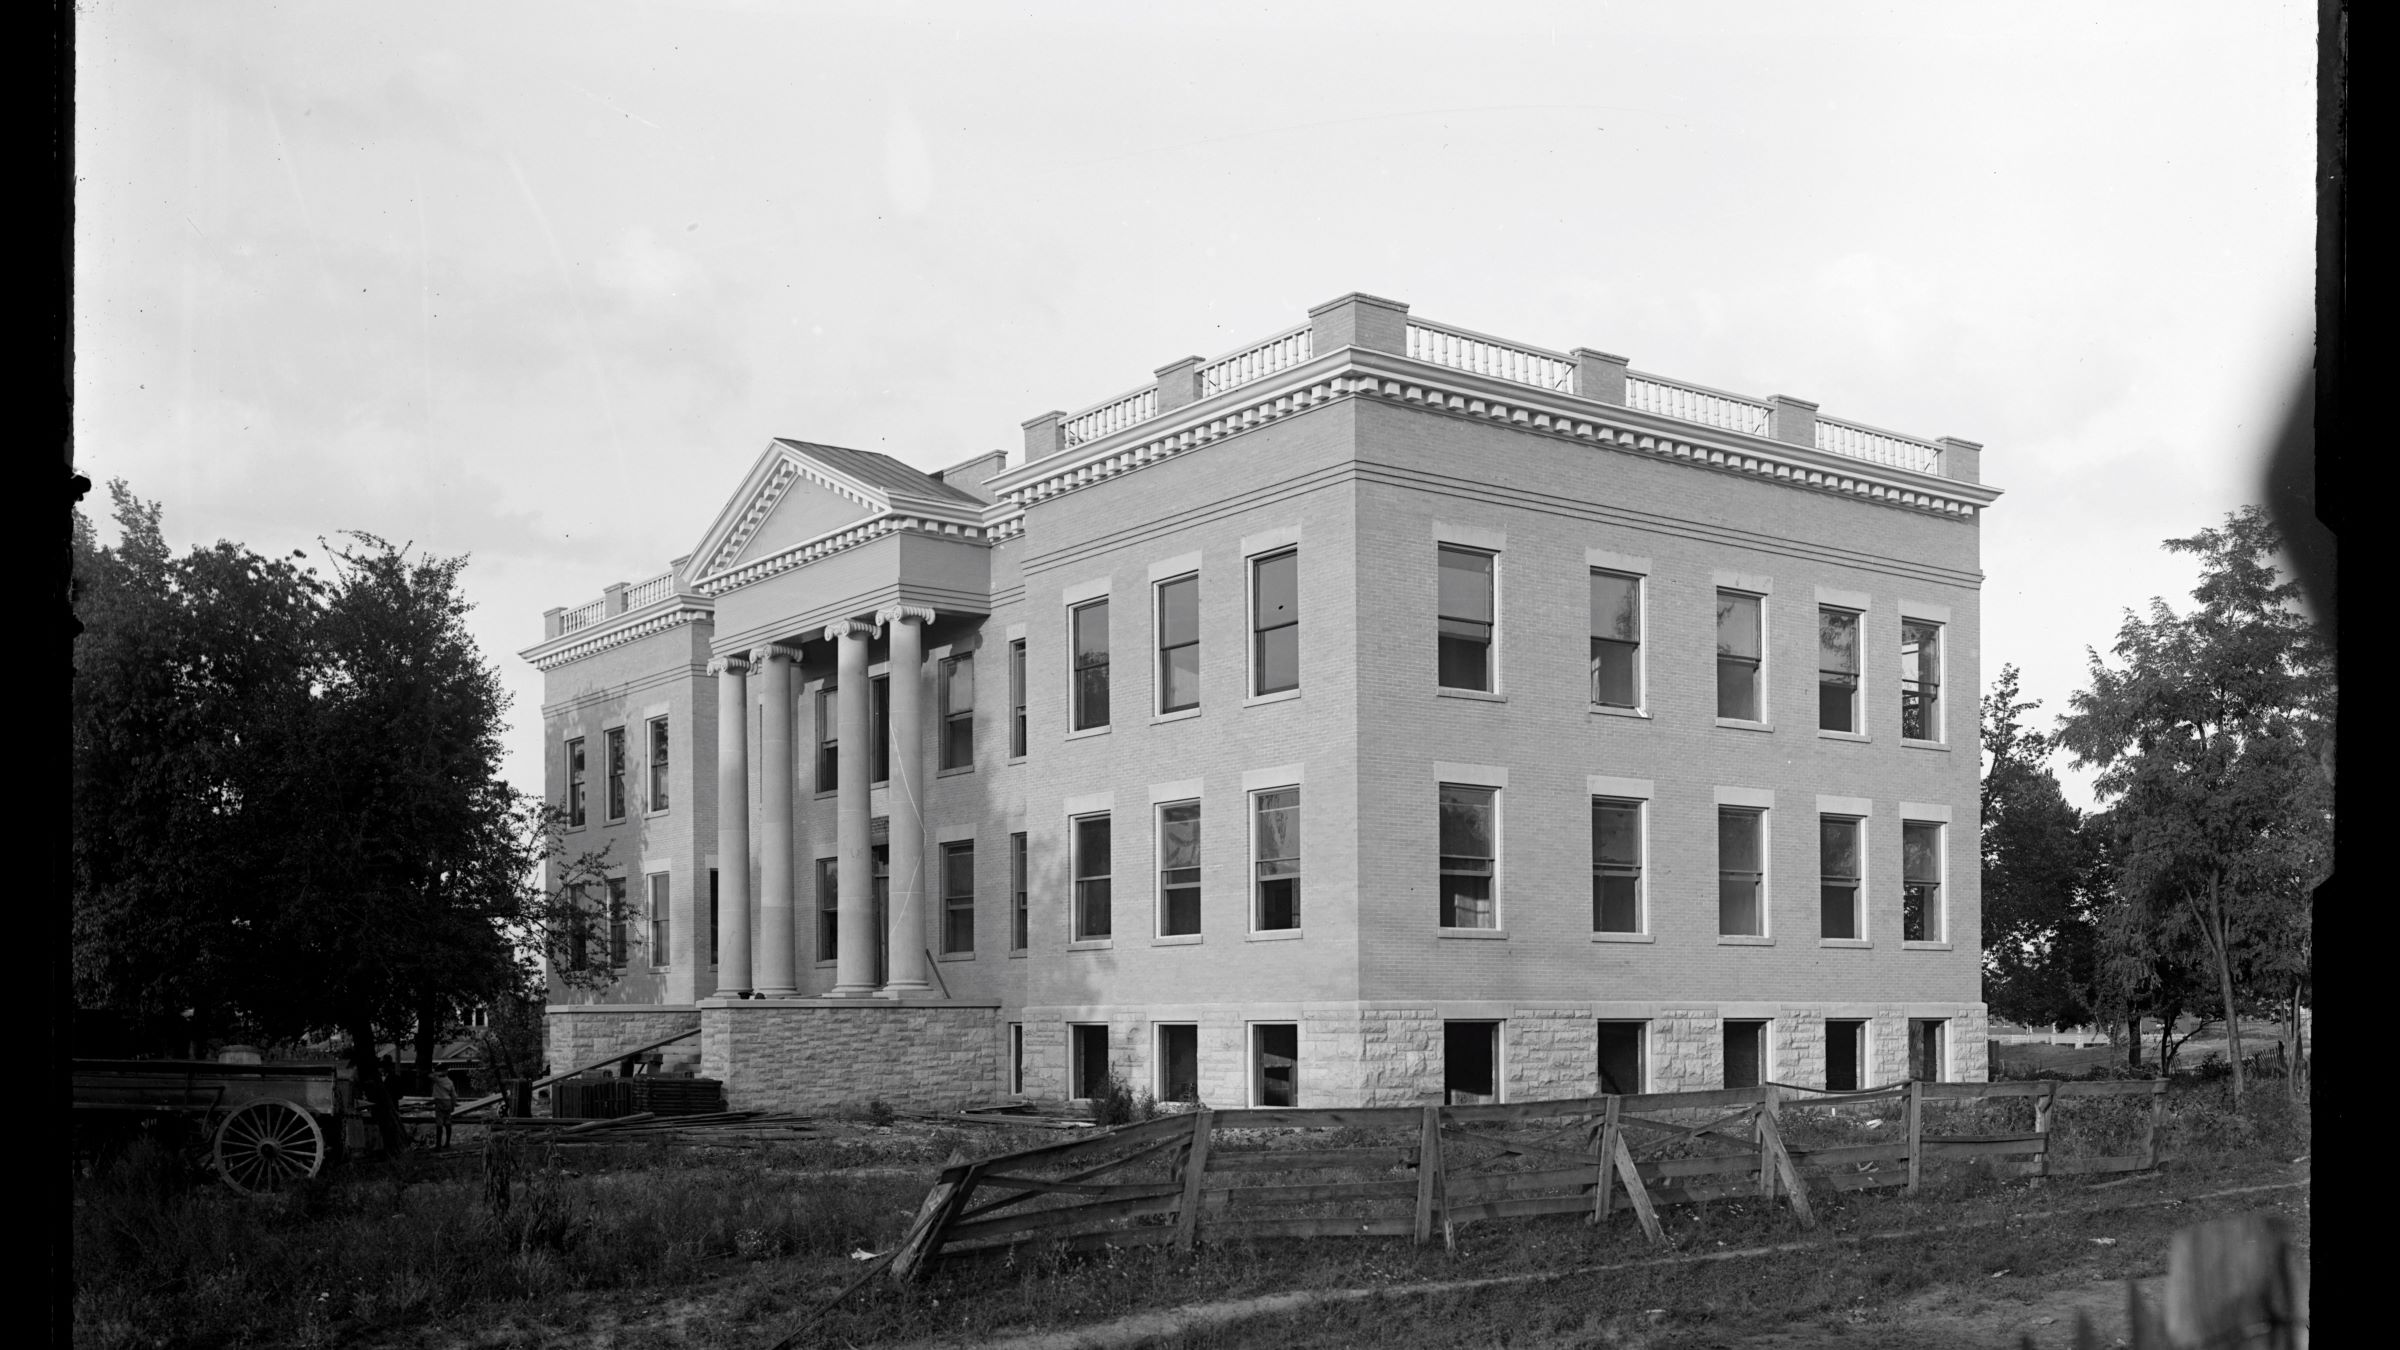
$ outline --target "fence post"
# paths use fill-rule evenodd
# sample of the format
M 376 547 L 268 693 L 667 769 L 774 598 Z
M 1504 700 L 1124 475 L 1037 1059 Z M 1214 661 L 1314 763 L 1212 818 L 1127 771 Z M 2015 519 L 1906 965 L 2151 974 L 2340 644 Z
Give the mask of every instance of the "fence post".
M 2165 1111 L 2168 1082 L 2164 1077 L 2153 1081 L 2151 1109 L 2149 1115 L 2149 1126 L 2145 1142 L 2144 1165 L 2145 1170 L 2154 1170 L 2158 1164 L 2158 1139 Z
M 1774 1084 L 1767 1084 L 1762 1089 L 1765 1095 L 1754 1119 L 1754 1133 L 1758 1157 L 1758 1190 L 1762 1199 L 1773 1202 L 1776 1192 L 1776 1174 L 1769 1141 L 1775 1129 L 1774 1119 L 1777 1114 L 1778 1091 Z
M 1918 1192 L 1921 1172 L 1921 1146 L 1922 1128 L 1921 1081 L 1911 1077 L 1906 1086 L 1905 1097 L 1905 1110 L 1908 1152 L 1906 1193 L 1913 1195 Z
M 1592 1221 L 1595 1226 L 1606 1226 L 1613 1200 L 1612 1178 L 1619 1130 L 1620 1098 L 1613 1094 L 1606 1098 L 1602 1122 L 1598 1134 L 1596 1151 L 1598 1162 L 1595 1190 L 1595 1205 Z
M 1203 1185 L 1210 1139 L 1213 1112 L 1209 1108 L 1201 1107 L 1192 1112 L 1194 1123 L 1192 1139 L 1186 1150 L 1181 1205 L 1177 1218 L 1178 1229 L 1176 1245 L 1179 1252 L 1189 1253 L 1194 1247 L 1204 1194 Z
M 1440 1094 L 1429 1093 L 1425 1095 L 1418 1161 L 1418 1190 L 1416 1207 L 1414 1241 L 1418 1246 L 1429 1242 L 1443 1165 L 1440 1132 Z
M 2052 1079 L 2045 1086 L 2045 1092 L 2035 1103 L 2035 1133 L 2041 1137 L 2042 1150 L 2036 1159 L 2035 1172 L 2037 1177 L 2047 1177 L 2050 1173 L 2050 1147 L 2058 1082 Z
M 926 1196 L 914 1221 L 895 1252 L 886 1272 L 894 1282 L 906 1282 L 918 1275 L 939 1249 L 943 1229 L 948 1225 L 974 1187 L 978 1167 L 967 1163 L 964 1153 L 954 1149 L 940 1179 Z

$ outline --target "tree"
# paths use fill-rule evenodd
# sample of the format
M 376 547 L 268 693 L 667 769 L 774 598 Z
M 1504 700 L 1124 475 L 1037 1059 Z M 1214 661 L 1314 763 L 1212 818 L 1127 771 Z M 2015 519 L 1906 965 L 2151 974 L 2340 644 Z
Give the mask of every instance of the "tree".
M 1986 1002 L 1995 1015 L 2029 1025 L 2077 1025 L 2093 1020 L 2099 977 L 2093 908 L 2087 886 L 2093 859 L 2080 812 L 2067 802 L 2046 762 L 2055 749 L 2051 739 L 2026 727 L 2021 716 L 2040 707 L 2039 701 L 2020 701 L 2017 667 L 2006 665 L 1982 703 L 1982 740 L 1986 766 L 1980 794 L 1984 986 Z
M 2333 687 L 2330 653 L 2298 609 L 2298 586 L 2278 573 L 2279 537 L 2263 509 L 2250 506 L 2230 514 L 2224 525 L 2164 545 L 2201 558 L 2196 611 L 2180 616 L 2155 599 L 2146 618 L 2127 612 L 2113 651 L 2121 668 L 2089 653 L 2090 687 L 2074 695 L 2058 739 L 2079 764 L 2099 767 L 2096 789 L 2106 802 L 2118 895 L 2126 905 L 2128 949 L 2167 953 L 2179 942 L 2196 942 L 2227 1025 L 2237 1101 L 2245 1085 L 2239 1024 L 2245 993 L 2286 978 L 2304 957 L 2308 894 L 2331 870 Z

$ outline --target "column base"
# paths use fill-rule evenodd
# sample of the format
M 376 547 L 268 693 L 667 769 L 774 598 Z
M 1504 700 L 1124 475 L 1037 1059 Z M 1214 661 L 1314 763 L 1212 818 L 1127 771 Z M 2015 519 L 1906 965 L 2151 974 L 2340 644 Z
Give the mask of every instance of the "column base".
M 796 988 L 769 988 L 761 987 L 751 992 L 748 997 L 760 999 L 783 999 L 800 997 L 800 991 Z
M 832 998 L 872 998 L 878 996 L 878 990 L 876 986 L 864 984 L 838 984 L 825 995 Z
M 930 983 L 922 981 L 892 981 L 883 986 L 878 992 L 877 996 L 889 999 L 929 997 L 933 994 L 933 988 Z

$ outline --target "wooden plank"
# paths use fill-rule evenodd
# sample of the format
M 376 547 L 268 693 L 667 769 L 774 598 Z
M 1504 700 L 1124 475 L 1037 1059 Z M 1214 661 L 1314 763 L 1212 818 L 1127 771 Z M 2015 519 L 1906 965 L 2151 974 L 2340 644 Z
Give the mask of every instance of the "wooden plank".
M 897 1283 L 913 1279 L 925 1269 L 940 1245 L 941 1230 L 950 1223 L 973 1186 L 974 1170 L 959 1151 L 953 1152 L 941 1178 L 928 1192 L 909 1230 L 893 1253 L 885 1273 Z
M 1905 1169 L 1893 1168 L 1862 1172 L 1826 1174 L 1817 1178 L 1819 1183 L 1837 1191 L 1844 1191 L 1891 1186 L 1904 1186 L 1910 1183 Z
M 2081 1175 L 2148 1170 L 2156 1164 L 2145 1155 L 2116 1155 L 2084 1158 L 2054 1158 L 2049 1160 L 2049 1176 Z
M 1517 1103 L 1499 1103 L 1452 1106 L 1448 1108 L 1452 1120 L 1457 1123 L 1517 1123 L 1575 1115 L 1596 1115 L 1605 1109 L 1606 1096 Z
M 2155 1081 L 2143 1151 L 2144 1166 L 2155 1168 L 2158 1162 L 2158 1138 L 2163 1125 L 2166 1102 L 2167 1080 L 2162 1078 Z
M 1897 1098 L 1904 1092 L 1904 1085 L 1895 1084 L 1877 1088 L 1847 1091 L 1837 1091 L 1791 1084 L 1771 1082 L 1767 1085 L 1785 1092 L 1804 1092 L 1810 1095 L 1802 1098 L 1786 1099 L 1781 1104 L 1786 1107 L 1832 1107 L 1888 1098 Z
M 1180 1144 L 1191 1127 L 1183 1112 L 1145 1122 L 1119 1127 L 1103 1135 L 1062 1142 L 984 1160 L 984 1167 L 1021 1173 L 1032 1161 L 1040 1160 L 1049 1165 L 1103 1153 L 1118 1145 L 1167 1137 Z M 1145 1150 L 1107 1165 L 1112 1166 L 1156 1150 Z
M 1762 1085 L 1767 1095 L 1753 1123 L 1757 1144 L 1756 1170 L 1759 1193 L 1762 1199 L 1772 1202 L 1776 1192 L 1776 1173 L 1768 1147 L 1770 1123 L 1778 1104 L 1778 1091 L 1770 1084 Z
M 1684 1177 L 1752 1173 L 1757 1166 L 1757 1157 L 1750 1154 L 1644 1161 L 1638 1164 L 1646 1182 Z
M 629 1049 L 614 1052 L 606 1058 L 536 1080 L 530 1087 L 537 1090 L 642 1053 L 699 1035 L 700 1027 L 695 1028 Z M 506 1094 L 494 1094 L 456 1107 L 453 1112 L 454 1117 L 492 1105 L 504 1100 Z
M 2083 1097 L 2140 1096 L 2165 1092 L 2165 1079 L 2132 1079 L 2127 1080 L 2077 1081 L 2063 1081 L 2058 1084 L 2057 1094 L 2060 1098 Z
M 1266 1173 L 1288 1171 L 1350 1169 L 1388 1170 L 1393 1167 L 1411 1165 L 1406 1150 L 1397 1146 L 1376 1148 L 1338 1148 L 1306 1150 L 1275 1150 L 1213 1153 L 1209 1166 L 1215 1172 Z
M 1803 1180 L 1782 1140 L 1774 1115 L 1769 1112 L 1761 1114 L 1759 1125 L 1762 1135 L 1762 1146 L 1768 1151 L 1773 1167 L 1783 1182 L 1789 1204 L 1805 1229 L 1813 1229 L 1816 1224 Z M 1770 1159 L 1762 1157 L 1761 1172 L 1767 1171 Z
M 1531 1172 L 1480 1174 L 1453 1178 L 1449 1196 L 1455 1200 L 1573 1188 L 1579 1197 L 1588 1186 L 1594 1185 L 1593 1170 L 1588 1164 L 1582 1167 Z
M 1624 1187 L 1628 1205 L 1634 1210 L 1648 1240 L 1655 1245 L 1663 1244 L 1666 1239 L 1637 1166 L 1621 1133 L 1616 1138 L 1613 1161 L 1617 1177 Z
M 1183 1187 L 1175 1225 L 1177 1250 L 1188 1253 L 1193 1250 L 1198 1231 L 1203 1179 L 1210 1166 L 1210 1146 L 1214 1113 L 1203 1107 L 1193 1112 L 1192 1131 L 1188 1153 L 1184 1160 Z
M 1905 1143 L 1837 1147 L 1796 1152 L 1792 1156 L 1799 1165 L 1842 1166 L 1860 1162 L 1899 1161 L 1905 1159 L 1909 1150 Z
M 1355 1236 L 1409 1236 L 1414 1230 L 1414 1218 L 1406 1216 L 1364 1218 L 1317 1217 L 1238 1220 L 1222 1220 L 1212 1225 L 1212 1235 L 1219 1241 L 1229 1238 L 1265 1238 Z
M 1049 1194 L 1065 1194 L 1089 1196 L 1099 1198 L 1134 1198 L 1164 1194 L 1180 1194 L 1184 1188 L 1181 1182 L 1122 1184 L 1075 1183 L 987 1174 L 980 1176 L 980 1186 Z
M 1595 1225 L 1605 1222 L 1612 1203 L 1613 1160 L 1621 1134 L 1619 1126 L 1620 1101 L 1612 1096 L 1607 1102 L 1596 1144 L 1597 1159 L 1594 1207 L 1591 1220 Z
M 1628 1113 L 1668 1109 L 1718 1109 L 1759 1105 L 1764 1101 L 1765 1088 L 1722 1089 L 1675 1093 L 1629 1094 L 1621 1098 L 1621 1112 Z
M 2000 1082 L 1926 1082 L 1920 1085 L 1920 1095 L 1925 1100 L 1949 1101 L 2023 1097 L 2040 1097 L 2046 1095 L 2050 1085 L 2045 1081 L 2004 1081 Z
M 1421 1246 L 1429 1241 L 1443 1164 L 1441 1142 L 1440 1107 L 1430 1099 L 1421 1111 L 1418 1184 L 1412 1233 L 1416 1243 Z
M 1414 1179 L 1392 1181 L 1226 1187 L 1209 1187 L 1206 1194 L 1213 1199 L 1220 1197 L 1243 1208 L 1284 1203 L 1309 1203 L 1329 1201 L 1414 1198 L 1420 1184 Z
M 1179 1207 L 1180 1191 L 1173 1194 L 1143 1198 L 1096 1202 L 952 1224 L 944 1239 L 977 1240 L 1010 1234 L 1079 1229 L 1092 1224 L 1117 1222 L 1128 1218 L 1173 1212 Z
M 1586 1212 L 1590 1202 L 1583 1194 L 1502 1199 L 1459 1204 L 1453 1207 L 1453 1223 L 1461 1225 L 1483 1219 Z
M 1738 1139 L 1745 1143 L 1752 1142 L 1753 1135 L 1748 1129 L 1735 1133 L 1731 1127 L 1749 1124 L 1759 1108 L 1753 1107 L 1700 1125 L 1678 1130 L 1671 1138 L 1649 1140 L 1644 1147 L 1656 1147 L 1707 1134 L 1715 1134 Z M 1654 1125 L 1660 1122 L 1642 1121 L 1646 1125 Z
M 2038 1174 L 2048 1175 L 2048 1156 L 2047 1142 L 2053 1127 L 2058 1083 L 2054 1080 L 2047 1083 L 2045 1093 L 2035 1103 L 2035 1132 L 2044 1138 L 2045 1147 L 2037 1165 Z
M 1929 1137 L 1922 1141 L 1923 1150 L 1928 1158 L 1951 1159 L 1969 1157 L 2041 1154 L 2046 1151 L 2047 1139 L 2041 1136 L 1980 1139 Z
M 1226 1110 L 1217 1113 L 1218 1128 L 1326 1128 L 1347 1126 L 1361 1128 L 1406 1128 L 1416 1122 L 1417 1108 L 1389 1107 L 1382 1108 L 1307 1109 L 1303 1108 L 1251 1108 Z
M 1152 1155 L 1185 1146 L 1185 1141 L 1173 1137 L 1157 1142 L 1131 1155 L 1106 1161 L 1097 1165 L 1058 1179 L 1065 1182 L 1081 1182 Z M 962 1212 L 959 1217 L 963 1219 L 972 1218 L 1031 1199 L 1037 1192 L 1018 1192 Z
M 1907 1086 L 1904 1111 L 1908 1147 L 1906 1188 L 1910 1194 L 1916 1193 L 1920 1184 L 1922 1145 L 1922 1085 L 1913 1080 Z
M 1502 1156 L 1515 1156 L 1582 1161 L 1587 1155 L 1560 1148 L 1547 1147 L 1486 1136 L 1475 1132 L 1444 1128 L 1445 1137 L 1497 1149 Z

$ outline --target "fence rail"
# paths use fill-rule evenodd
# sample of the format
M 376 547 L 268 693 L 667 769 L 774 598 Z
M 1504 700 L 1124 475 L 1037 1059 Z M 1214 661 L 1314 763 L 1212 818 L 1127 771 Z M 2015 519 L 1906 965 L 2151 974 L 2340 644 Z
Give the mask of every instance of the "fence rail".
M 1928 474 L 1939 474 L 1941 467 L 1941 449 L 1932 443 L 1860 424 L 1819 415 L 1815 422 L 1815 446 L 1822 451 Z
M 1627 372 L 1626 403 L 1631 408 L 1702 425 L 1759 436 L 1770 435 L 1771 411 L 1765 403 L 1701 386 L 1642 373 Z
M 1109 400 L 1067 418 L 1061 424 L 1064 446 L 1071 447 L 1097 440 L 1156 417 L 1158 409 L 1157 388 L 1153 385 Z
M 1312 354 L 1311 327 L 1305 324 L 1201 365 L 1198 373 L 1200 397 L 1206 397 L 1233 389 L 1309 360 Z
M 1453 328 L 1414 321 L 1406 325 L 1406 354 L 1412 359 L 1550 390 L 1573 391 L 1576 364 L 1570 357 Z
M 671 571 L 646 580 L 629 588 L 626 598 L 626 607 L 631 610 L 674 595 L 674 573 Z
M 1574 1212 L 1596 1225 L 1629 1209 L 1651 1243 L 1664 1241 L 1656 1206 L 1752 1195 L 1785 1204 L 1804 1227 L 1814 1227 L 1810 1191 L 1919 1186 L 1926 1161 L 2026 1158 L 1988 1165 L 2005 1174 L 2060 1176 L 2155 1168 L 2166 1082 L 2126 1082 L 1905 1083 L 1861 1091 L 1829 1092 L 1770 1084 L 1755 1088 L 1590 1097 L 1526 1103 L 1372 1108 L 1192 1110 L 1081 1139 L 945 1168 L 888 1268 L 894 1279 L 912 1279 L 940 1257 L 999 1251 L 1027 1241 L 1064 1241 L 1075 1246 L 1174 1243 L 1187 1251 L 1202 1236 L 1411 1236 L 1422 1245 L 1438 1230 L 1447 1245 L 1463 1223 Z M 2146 1094 L 2152 1104 L 2138 1154 L 2053 1157 L 2053 1126 L 2060 1101 Z M 2033 1130 L 1975 1135 L 1926 1133 L 1925 1105 L 2033 1098 Z M 1786 1143 L 1786 1127 L 1832 1139 L 1845 1111 L 1896 1104 L 1903 1136 L 1889 1141 Z M 1352 1136 L 1330 1147 L 1278 1147 L 1289 1135 L 1262 1142 L 1245 1131 L 1334 1130 Z M 1384 1144 L 1360 1145 L 1361 1133 L 1385 1132 Z
M 570 633 L 599 622 L 605 615 L 606 601 L 604 597 L 566 611 L 561 618 L 561 634 Z

